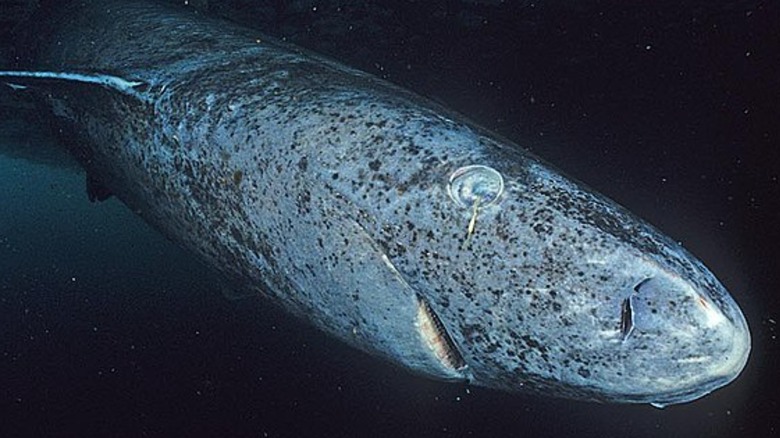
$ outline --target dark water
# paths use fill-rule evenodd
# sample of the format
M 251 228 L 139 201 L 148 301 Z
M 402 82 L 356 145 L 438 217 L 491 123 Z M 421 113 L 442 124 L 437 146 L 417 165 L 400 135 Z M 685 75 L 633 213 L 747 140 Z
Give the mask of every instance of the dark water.
M 276 9 L 250 2 L 213 1 L 209 12 L 252 23 L 436 99 L 529 148 L 624 205 L 680 241 L 712 269 L 743 307 L 755 341 L 749 364 L 738 381 L 697 402 L 660 410 L 647 406 L 600 405 L 492 391 L 424 380 L 347 348 L 256 300 L 227 301 L 208 272 L 187 254 L 149 228 L 116 200 L 90 205 L 84 192 L 83 175 L 60 154 L 35 122 L 3 113 L 0 133 L 0 287 L 0 436 L 317 436 L 766 437 L 779 435 L 780 419 L 776 382 L 780 360 L 776 321 L 780 320 L 780 128 L 780 7 L 774 2 L 707 2 L 636 6 L 614 1 L 473 4 L 465 2 L 297 2 Z

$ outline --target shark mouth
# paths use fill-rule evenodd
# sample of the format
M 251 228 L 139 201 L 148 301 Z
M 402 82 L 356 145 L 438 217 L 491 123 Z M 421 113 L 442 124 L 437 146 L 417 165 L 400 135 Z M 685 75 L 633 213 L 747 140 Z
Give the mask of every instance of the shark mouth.
M 453 374 L 453 377 L 463 377 L 466 364 L 461 354 L 441 321 L 425 299 L 417 294 L 417 327 L 421 338 L 441 364 L 446 369 Z

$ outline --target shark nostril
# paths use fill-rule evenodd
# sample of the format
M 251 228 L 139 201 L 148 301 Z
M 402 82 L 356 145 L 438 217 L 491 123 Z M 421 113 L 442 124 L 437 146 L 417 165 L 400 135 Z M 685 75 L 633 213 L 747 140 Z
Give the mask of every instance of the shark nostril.
M 620 331 L 621 335 L 624 342 L 630 337 L 634 330 L 635 326 L 635 312 L 633 300 L 635 295 L 639 294 L 644 286 L 653 278 L 649 277 L 642 280 L 633 287 L 633 291 L 621 302 Z
M 635 285 L 633 289 L 635 293 L 640 293 L 642 287 L 651 280 L 652 280 L 652 277 L 647 277 Z

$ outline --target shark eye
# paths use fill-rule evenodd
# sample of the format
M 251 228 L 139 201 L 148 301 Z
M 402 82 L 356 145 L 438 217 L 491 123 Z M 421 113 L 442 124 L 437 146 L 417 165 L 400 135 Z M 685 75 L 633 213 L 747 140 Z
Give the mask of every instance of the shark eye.
M 503 192 L 504 185 L 503 178 L 499 172 L 490 167 L 482 165 L 471 165 L 460 168 L 453 172 L 449 179 L 448 190 L 449 195 L 456 203 L 462 207 L 473 209 L 481 208 L 489 205 L 495 202 Z

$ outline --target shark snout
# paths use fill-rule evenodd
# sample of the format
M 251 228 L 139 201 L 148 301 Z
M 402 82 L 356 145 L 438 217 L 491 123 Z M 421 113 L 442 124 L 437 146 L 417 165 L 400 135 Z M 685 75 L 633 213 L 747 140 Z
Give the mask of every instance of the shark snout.
M 676 275 L 659 274 L 640 282 L 623 304 L 621 327 L 625 349 L 637 348 L 637 365 L 647 371 L 634 376 L 647 394 L 655 393 L 655 399 L 650 400 L 654 405 L 662 407 L 671 404 L 682 403 L 699 398 L 734 380 L 745 367 L 751 347 L 750 333 L 745 319 L 738 306 L 718 283 L 711 289 L 705 289 Z

